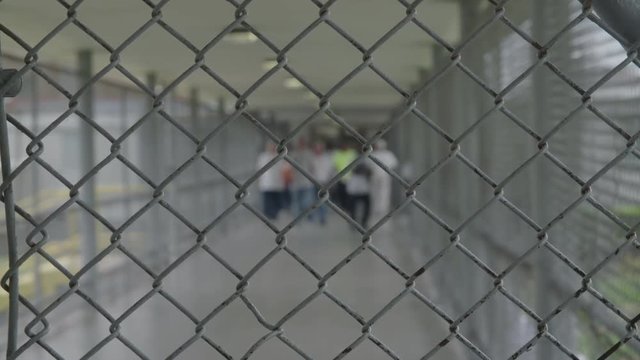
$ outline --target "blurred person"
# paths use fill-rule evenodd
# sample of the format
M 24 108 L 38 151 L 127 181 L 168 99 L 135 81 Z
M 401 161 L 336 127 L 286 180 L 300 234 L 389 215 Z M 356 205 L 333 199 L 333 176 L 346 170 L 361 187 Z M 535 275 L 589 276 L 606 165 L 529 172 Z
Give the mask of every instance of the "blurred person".
M 282 198 L 281 209 L 283 210 L 285 209 L 293 213 L 293 202 L 292 187 L 294 175 L 294 169 L 288 162 L 284 161 L 282 163 L 281 174 L 284 184 L 284 189 L 282 192 Z
M 316 143 L 314 146 L 312 174 L 319 183 L 323 185 L 327 184 L 335 172 L 334 166 L 330 154 L 327 154 L 324 143 Z M 320 224 L 324 225 L 326 224 L 327 210 L 327 206 L 322 204 L 311 216 L 313 220 L 317 220 Z M 316 196 L 320 189 L 316 187 Z
M 367 227 L 371 206 L 371 195 L 370 197 L 371 187 L 372 167 L 370 161 L 366 160 L 355 166 L 353 170 L 352 169 L 351 175 L 347 181 L 346 186 L 346 191 L 349 197 L 348 204 L 349 206 L 347 210 L 350 217 L 358 223 L 364 228 Z
M 285 183 L 283 175 L 283 161 L 279 161 L 261 175 L 258 179 L 258 188 L 261 193 L 263 202 L 263 211 L 266 217 L 271 220 L 276 220 L 283 205 L 283 193 L 285 189 Z M 276 145 L 272 143 L 267 143 L 263 152 L 259 154 L 256 165 L 258 171 L 265 166 L 277 156 Z
M 333 162 L 336 173 L 339 173 L 349 166 L 357 157 L 356 151 L 352 148 L 347 140 L 343 140 L 338 149 L 335 150 L 333 154 Z M 352 173 L 348 172 L 342 176 L 342 178 L 337 182 L 333 191 L 334 193 L 332 197 L 336 199 L 336 204 L 346 211 L 350 208 L 349 200 L 349 196 L 346 189 L 346 185 Z
M 372 170 L 371 183 L 371 195 L 372 211 L 374 219 L 379 219 L 389 213 L 391 202 L 392 178 L 386 171 L 379 166 L 374 165 Z M 398 167 L 398 158 L 388 149 L 386 140 L 381 139 L 374 144 L 374 150 L 371 155 L 376 158 L 389 169 L 394 170 Z
M 314 200 L 315 186 L 306 176 L 299 172 L 293 172 L 292 182 L 291 183 L 292 205 L 292 213 L 297 217 L 313 204 Z M 301 138 L 296 146 L 289 156 L 302 168 L 309 172 L 313 172 L 313 155 L 308 147 L 305 139 Z

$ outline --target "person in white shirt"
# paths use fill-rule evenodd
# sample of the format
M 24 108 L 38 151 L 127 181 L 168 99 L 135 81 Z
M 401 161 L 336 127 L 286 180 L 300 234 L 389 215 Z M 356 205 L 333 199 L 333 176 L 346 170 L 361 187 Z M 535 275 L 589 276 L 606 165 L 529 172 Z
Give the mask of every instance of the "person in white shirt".
M 390 210 L 391 200 L 392 178 L 386 171 L 379 166 L 374 164 L 372 169 L 371 186 L 371 195 L 372 211 L 374 219 L 379 219 L 388 214 Z M 398 159 L 391 151 L 387 149 L 387 145 L 386 141 L 381 139 L 375 143 L 372 156 L 376 158 L 388 168 L 394 170 L 398 167 Z
M 325 145 L 322 143 L 316 143 L 314 146 L 312 173 L 316 181 L 323 185 L 327 183 L 335 173 L 335 169 L 333 161 L 330 155 L 325 150 Z M 327 206 L 323 205 L 310 215 L 313 221 L 318 221 L 320 224 L 325 225 L 327 216 Z M 316 187 L 316 196 L 320 189 Z
M 263 202 L 263 210 L 264 214 L 268 219 L 273 220 L 277 219 L 279 213 L 282 208 L 282 199 L 285 188 L 285 183 L 283 173 L 283 160 L 275 164 L 258 178 L 258 188 L 261 193 Z M 265 147 L 265 151 L 259 154 L 256 165 L 258 171 L 265 166 L 277 156 L 276 145 L 272 143 L 268 143 Z

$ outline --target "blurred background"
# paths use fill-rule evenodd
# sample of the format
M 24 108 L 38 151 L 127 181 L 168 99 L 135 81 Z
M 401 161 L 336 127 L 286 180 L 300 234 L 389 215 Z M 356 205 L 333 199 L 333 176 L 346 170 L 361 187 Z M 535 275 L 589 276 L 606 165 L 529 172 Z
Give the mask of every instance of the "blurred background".
M 242 357 L 268 331 L 243 299 L 233 298 L 238 281 L 266 257 L 270 258 L 251 279 L 244 294 L 268 322 L 276 323 L 317 289 L 318 280 L 362 244 L 362 233 L 373 226 L 372 245 L 328 279 L 329 295 L 322 293 L 282 326 L 292 346 L 276 336 L 256 349 L 255 359 L 305 358 L 333 358 L 361 336 L 361 327 L 401 293 L 409 276 L 450 244 L 450 230 L 463 225 L 460 241 L 476 258 L 454 247 L 416 280 L 415 288 L 424 298 L 411 294 L 384 311 L 371 330 L 382 345 L 368 338 L 346 357 L 351 359 L 422 358 L 448 336 L 450 323 L 432 305 L 455 321 L 494 288 L 495 276 L 509 268 L 503 286 L 460 324 L 459 332 L 473 347 L 456 338 L 432 356 L 440 359 L 508 358 L 538 334 L 538 321 L 526 308 L 544 318 L 582 286 L 583 278 L 625 242 L 626 231 L 640 220 L 640 159 L 632 153 L 592 184 L 593 196 L 612 216 L 583 201 L 548 231 L 549 241 L 566 259 L 544 246 L 510 269 L 537 241 L 537 231 L 500 201 L 491 201 L 497 184 L 508 178 L 503 197 L 542 228 L 582 196 L 578 178 L 586 182 L 627 148 L 625 135 L 640 132 L 640 68 L 631 62 L 591 93 L 593 107 L 582 106 L 582 94 L 628 58 L 622 45 L 588 18 L 564 29 L 582 14 L 582 4 L 571 0 L 513 0 L 505 3 L 505 17 L 498 20 L 492 0 L 425 0 L 416 8 L 416 16 L 383 42 L 377 42 L 407 15 L 402 1 L 348 0 L 332 3 L 329 17 L 290 48 L 286 45 L 317 19 L 321 2 L 293 0 L 253 1 L 247 7 L 246 26 L 238 25 L 206 53 L 201 67 L 181 78 L 199 52 L 236 19 L 234 1 L 172 0 L 162 7 L 162 18 L 120 51 L 118 66 L 96 78 L 110 63 L 112 53 L 152 17 L 153 1 L 82 1 L 70 22 L 65 1 L 7 0 L 0 3 L 1 67 L 19 69 L 37 62 L 23 77 L 24 86 L 18 97 L 5 99 L 7 114 L 15 121 L 8 127 L 12 167 L 27 164 L 13 181 L 16 204 L 31 217 L 17 216 L 16 230 L 20 256 L 47 234 L 42 250 L 20 264 L 20 294 L 39 311 L 46 311 L 51 328 L 40 344 L 25 345 L 18 359 L 82 358 L 167 358 L 194 335 L 195 323 L 210 315 L 204 332 L 219 348 L 200 338 L 177 357 L 187 359 Z M 549 331 L 565 349 L 543 337 L 522 359 L 596 358 L 628 334 L 627 323 L 640 313 L 640 251 L 637 242 L 627 246 L 592 277 L 592 290 L 583 294 L 549 322 Z M 374 145 L 373 153 L 393 176 L 372 161 L 362 162 L 368 169 L 352 169 L 329 189 L 332 205 L 313 210 L 319 189 L 356 157 L 365 142 L 387 124 L 394 124 Z M 538 152 L 538 138 L 551 132 L 548 146 L 557 161 L 540 155 L 513 178 L 507 177 Z M 615 353 L 614 359 L 640 359 L 640 341 L 636 335 Z M 6 346 L 9 295 L 0 292 L 0 346 Z M 237 189 L 265 166 L 262 178 L 251 184 L 245 206 L 235 206 Z M 277 231 L 304 214 L 288 235 L 286 248 L 273 256 Z M 5 213 L 0 215 L 0 268 L 8 270 Z M 298 168 L 283 161 L 273 164 L 278 139 L 283 139 Z M 18 347 L 26 344 L 25 328 L 35 313 L 21 304 Z M 539 59 L 531 40 L 543 45 L 554 39 L 546 64 L 529 71 Z M 163 292 L 145 299 L 156 277 L 188 253 L 162 281 Z M 70 278 L 82 268 L 79 286 L 96 304 L 73 292 L 68 298 Z M 120 145 L 120 154 L 85 182 L 84 176 L 110 156 L 114 142 Z M 406 202 L 407 186 L 421 179 L 415 196 L 426 209 Z M 107 340 L 115 319 L 134 349 L 118 339 Z M 69 112 L 71 98 L 90 81 L 90 90 L 81 92 L 79 112 Z M 204 154 L 183 172 L 180 167 L 193 157 L 203 139 L 207 139 Z M 371 66 L 354 72 L 363 62 L 363 52 L 375 45 Z M 33 136 L 42 134 L 42 153 L 30 158 Z M 151 203 L 156 187 L 169 178 L 160 203 Z M 406 112 L 407 97 L 419 88 L 415 112 Z M 277 51 L 287 47 L 287 69 L 278 69 Z M 464 158 L 451 156 L 451 140 L 462 136 L 459 145 Z M 79 182 L 82 205 L 70 199 L 70 189 Z M 452 61 L 451 50 L 462 43 L 461 66 Z M 164 94 L 160 112 L 151 112 L 156 94 Z M 238 99 L 249 90 L 245 112 L 240 114 Z M 114 233 L 120 234 L 122 248 L 111 248 Z M 204 230 L 207 246 L 193 247 Z M 497 98 L 504 98 L 505 107 L 492 112 Z M 230 296 L 233 300 L 219 312 L 213 311 Z M 37 61 L 25 46 L 37 47 Z M 320 101 L 329 95 L 330 111 Z M 126 311 L 146 299 L 133 313 Z M 101 253 L 100 261 L 86 268 Z

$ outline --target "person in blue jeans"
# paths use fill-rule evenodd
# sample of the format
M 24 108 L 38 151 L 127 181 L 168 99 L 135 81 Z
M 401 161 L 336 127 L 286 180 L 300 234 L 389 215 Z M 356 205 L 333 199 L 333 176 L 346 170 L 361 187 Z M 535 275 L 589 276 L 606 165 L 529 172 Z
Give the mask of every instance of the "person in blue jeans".
M 346 183 L 347 192 L 350 198 L 348 212 L 350 217 L 358 223 L 362 227 L 367 229 L 370 213 L 371 205 L 370 182 L 372 172 L 371 167 L 372 163 L 370 160 L 366 160 L 357 165 L 352 171 L 352 175 Z
M 298 216 L 311 207 L 315 199 L 315 187 L 311 181 L 298 171 L 295 171 L 291 187 L 293 204 L 292 209 L 294 216 Z M 291 158 L 300 166 L 311 174 L 313 170 L 313 156 L 308 147 L 305 139 L 301 138 L 291 153 Z

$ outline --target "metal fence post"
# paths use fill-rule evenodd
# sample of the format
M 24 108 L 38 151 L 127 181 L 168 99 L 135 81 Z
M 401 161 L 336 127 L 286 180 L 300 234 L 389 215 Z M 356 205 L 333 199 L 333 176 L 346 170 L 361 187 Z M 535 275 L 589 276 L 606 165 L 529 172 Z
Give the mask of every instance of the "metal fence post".
M 218 144 L 217 149 L 222 167 L 229 171 L 230 162 L 228 157 L 227 146 L 227 141 L 229 130 L 229 124 L 221 129 L 220 133 L 216 136 Z M 212 218 L 222 210 L 224 205 L 224 194 L 230 189 L 225 186 L 220 186 L 215 192 L 212 197 L 214 202 Z M 224 97 L 219 97 L 217 103 L 217 122 L 222 123 L 226 116 L 226 102 Z M 220 230 L 222 233 L 226 233 L 227 229 L 230 224 L 226 221 L 220 223 Z
M 539 256 L 535 264 L 534 274 L 536 281 L 535 289 L 537 308 L 543 318 L 555 308 L 561 299 L 555 291 L 555 281 L 554 277 L 556 267 L 550 256 Z M 531 179 L 530 201 L 537 219 L 545 218 L 545 214 L 552 210 L 549 206 L 551 200 L 545 182 L 551 177 L 539 161 L 536 165 L 536 176 Z M 535 128 L 540 129 L 547 128 L 549 102 L 550 98 L 548 94 L 549 82 L 545 72 L 539 71 L 533 75 L 533 95 Z M 558 11 L 557 6 L 552 6 L 553 0 L 540 0 L 532 10 L 532 27 L 534 39 L 543 44 L 548 37 L 548 29 L 549 23 L 547 13 L 553 8 L 554 13 Z M 536 346 L 537 358 L 541 360 L 552 360 L 565 358 L 549 341 L 543 341 Z M 560 330 L 561 323 L 554 328 L 555 332 L 563 335 L 563 344 L 572 348 L 572 344 L 567 342 L 573 332 L 573 328 L 565 326 Z M 564 18 L 569 19 L 568 12 Z
M 142 134 L 140 140 L 140 158 L 141 170 L 157 184 L 160 180 L 162 163 L 161 159 L 159 142 L 161 137 L 162 131 L 159 121 L 160 119 L 158 114 L 154 113 L 146 120 L 148 128 Z M 149 216 L 147 223 L 149 227 L 142 245 L 142 249 L 147 257 L 153 261 L 153 266 L 161 266 L 165 264 L 166 250 L 165 241 L 167 234 L 165 230 L 166 228 L 161 220 L 160 205 L 157 204 L 149 210 Z M 157 93 L 158 81 L 157 73 L 152 72 L 147 74 L 147 86 L 155 93 Z M 154 106 L 155 99 L 151 98 L 149 101 L 147 110 L 151 110 Z
M 406 180 L 413 181 L 422 173 L 422 169 L 431 165 L 433 154 L 429 150 L 433 142 L 430 136 L 430 130 L 424 123 L 418 123 L 418 125 L 413 133 L 414 137 L 412 140 L 412 152 L 409 158 L 401 160 L 400 168 L 410 166 L 412 171 L 411 178 Z M 417 237 L 427 233 L 427 223 L 421 218 L 425 215 L 413 211 L 409 213 L 410 228 L 412 236 Z M 428 113 L 430 109 L 427 96 L 423 92 L 418 99 L 418 107 L 424 113 Z M 418 69 L 418 76 L 417 83 L 421 84 L 429 78 L 429 71 L 425 68 Z M 424 186 L 416 191 L 417 196 L 421 201 L 425 201 L 428 197 L 428 187 Z M 433 242 L 425 241 L 421 241 L 415 244 L 418 247 L 424 247 L 427 253 L 431 253 L 427 247 Z M 399 198 L 403 192 L 401 186 L 394 182 L 396 185 L 395 193 Z M 417 122 L 414 116 L 410 116 L 406 121 L 410 121 Z
M 176 133 L 175 129 L 170 128 L 174 126 L 163 120 L 162 129 L 167 129 L 160 132 L 160 139 L 168 142 L 169 146 L 163 147 L 164 153 L 162 157 L 168 161 L 164 164 L 167 172 L 174 172 L 174 167 L 178 162 L 176 152 L 179 151 Z M 167 257 L 169 262 L 173 259 L 179 239 L 178 228 L 174 221 L 163 222 L 167 229 L 165 240 L 165 246 Z M 179 184 L 180 178 L 167 184 L 166 191 L 166 200 L 173 206 L 178 206 L 181 199 L 177 192 L 179 188 Z M 170 113 L 178 114 L 180 110 L 176 92 L 172 92 L 168 99 L 170 102 L 169 107 Z
M 597 0 L 592 0 L 593 6 L 598 14 L 605 22 L 609 26 L 626 42 L 624 46 L 632 46 L 640 40 L 640 30 L 637 25 L 640 18 L 640 1 L 635 0 L 621 1 Z
M 480 116 L 482 108 L 482 100 L 480 96 L 484 95 L 479 87 L 469 86 L 470 81 L 467 77 L 469 81 L 466 85 L 462 82 L 459 90 L 461 94 L 460 98 L 464 100 L 463 105 L 462 117 L 467 120 L 464 126 L 469 126 L 472 122 Z M 469 4 L 467 0 L 458 0 L 459 2 L 461 17 L 461 32 L 465 37 L 465 34 L 471 34 L 478 27 L 480 20 L 490 15 L 480 10 L 478 3 Z M 465 153 L 478 153 L 482 144 L 480 133 L 474 132 L 465 142 L 464 149 Z M 464 198 L 475 207 L 480 205 L 479 191 L 468 185 Z M 464 59 L 478 59 L 481 55 L 477 49 L 477 48 L 466 49 L 462 55 Z M 484 38 L 480 37 L 475 41 L 479 42 L 485 42 Z
M 32 125 L 31 129 L 34 134 L 38 134 L 39 130 L 40 113 L 39 104 L 38 78 L 32 73 L 30 77 L 31 91 L 30 105 L 31 109 Z M 32 195 L 35 199 L 34 204 L 34 218 L 39 222 L 41 221 L 40 210 L 40 170 L 39 166 L 33 166 L 31 173 Z M 35 288 L 35 301 L 38 303 L 43 300 L 41 270 L 41 256 L 34 256 L 34 265 L 33 272 Z
M 427 165 L 431 167 L 439 161 L 442 154 L 439 154 L 438 149 L 438 143 L 439 139 L 432 129 L 428 129 L 428 146 Z M 428 114 L 436 114 L 439 104 L 439 100 L 434 92 L 429 91 L 424 94 L 425 100 L 425 112 Z M 437 192 L 434 191 L 435 186 L 427 186 L 425 190 L 429 202 L 438 206 L 437 199 Z M 433 76 L 433 71 L 425 71 L 423 74 L 425 82 L 428 77 Z M 439 175 L 437 173 L 433 175 L 434 179 L 431 183 L 437 183 Z M 435 55 L 433 60 L 435 60 Z
M 15 228 L 16 223 L 15 218 L 14 199 L 13 188 L 11 183 L 5 185 L 4 181 L 8 178 L 11 172 L 11 161 L 9 143 L 8 127 L 4 104 L 4 98 L 9 95 L 10 85 L 6 83 L 9 79 L 9 70 L 3 70 L 1 60 L 2 50 L 0 46 L 0 157 L 4 191 L 3 190 L 2 196 L 4 203 L 6 217 L 7 243 L 9 262 L 9 269 L 12 273 L 9 279 L 9 288 L 4 290 L 9 290 L 9 314 L 8 319 L 7 358 L 11 358 L 16 348 L 18 328 L 18 313 L 19 307 L 18 288 L 18 274 L 16 266 L 18 255 L 17 242 Z
M 98 253 L 96 219 L 87 211 L 77 210 L 82 212 L 79 217 L 81 231 L 80 238 L 81 260 L 83 265 L 89 263 Z M 80 164 L 81 176 L 90 173 L 95 165 L 95 137 L 94 130 L 89 123 L 82 121 L 79 126 Z M 79 86 L 81 87 L 90 82 L 93 76 L 93 50 L 85 49 L 78 52 L 77 56 L 78 76 Z M 88 119 L 94 119 L 94 86 L 88 86 L 78 100 L 78 108 Z M 91 177 L 80 189 L 80 197 L 90 209 L 98 210 L 95 178 Z M 99 288 L 97 282 L 96 271 L 89 271 L 84 275 L 85 281 L 82 286 L 84 291 L 91 296 L 98 296 Z M 94 325 L 99 317 L 96 313 L 92 312 L 84 315 L 87 326 Z M 84 331 L 81 341 L 90 344 L 96 340 L 95 335 L 92 331 Z
M 87 212 L 82 212 L 81 219 L 81 243 L 80 245 L 82 256 L 83 265 L 87 263 L 97 255 L 97 248 L 96 227 L 95 220 L 92 215 Z M 88 123 L 81 122 L 80 129 L 80 166 L 82 175 L 89 173 L 95 164 L 95 138 L 94 131 Z M 82 86 L 90 81 L 93 75 L 93 54 L 92 50 L 82 50 L 78 52 L 78 71 L 80 86 Z M 90 119 L 94 119 L 94 95 L 93 86 L 88 86 L 79 99 L 79 110 Z M 95 180 L 91 177 L 80 190 L 82 200 L 86 203 L 89 208 L 96 209 L 96 195 Z M 95 294 L 96 288 L 94 272 L 88 272 L 85 276 L 87 282 L 85 287 L 90 294 Z
M 437 100 L 436 105 L 432 113 L 435 114 L 435 118 L 440 122 L 447 122 L 442 125 L 443 130 L 450 132 L 451 122 L 446 120 L 450 118 L 448 111 L 450 110 L 450 105 L 445 102 L 450 99 L 448 91 L 450 90 L 447 83 L 443 82 L 439 92 L 434 95 Z M 444 189 L 448 188 L 448 180 L 452 172 L 450 167 L 445 166 L 435 174 L 436 178 L 433 183 L 437 189 Z M 438 70 L 446 66 L 447 57 L 445 49 L 436 46 L 433 50 L 433 60 L 434 68 Z M 436 205 L 436 209 L 450 214 L 449 202 L 444 191 L 436 191 L 434 194 L 434 201 Z M 445 154 L 436 147 L 435 152 L 436 159 L 441 159 Z
M 123 193 L 124 197 L 123 204 L 123 209 L 125 212 L 125 214 L 131 214 L 132 208 L 130 196 L 131 184 L 131 175 L 128 169 L 123 167 L 122 170 Z M 120 105 L 121 109 L 120 118 L 121 116 L 120 123 L 121 128 L 120 130 L 123 134 L 128 128 L 128 109 L 129 103 L 128 98 L 129 94 L 129 90 L 125 89 L 122 89 L 121 94 Z M 128 154 L 129 147 L 128 142 L 124 141 L 121 145 L 121 151 Z
M 453 107 L 456 111 L 456 128 L 454 134 L 459 134 L 462 129 L 466 129 L 481 116 L 483 103 L 479 93 L 481 90 L 472 85 L 470 79 L 460 71 L 456 71 L 454 78 L 457 105 Z M 484 305 L 485 309 L 477 315 L 477 319 L 469 324 L 469 333 L 472 339 L 490 349 L 490 353 L 495 354 L 499 352 L 499 342 L 491 341 L 492 337 L 499 338 L 508 326 L 500 327 L 509 321 L 495 307 L 493 302 Z M 456 175 L 460 196 L 458 202 L 458 212 L 462 218 L 468 209 L 475 209 L 481 206 L 479 193 L 486 191 L 486 187 L 478 186 L 476 182 L 469 181 L 467 174 L 468 169 L 460 169 Z M 470 2 L 466 0 L 458 0 L 460 11 L 460 29 L 463 40 L 476 31 L 482 20 L 491 15 L 481 11 L 479 2 Z M 485 290 L 483 286 L 483 275 L 475 270 L 475 265 L 466 260 L 460 265 L 469 276 L 463 277 L 461 286 L 464 290 L 466 297 L 476 299 L 482 296 Z M 480 127 L 469 136 L 461 145 L 461 149 L 464 154 L 478 154 L 482 155 L 481 148 L 491 146 L 492 142 L 486 127 Z M 476 62 L 482 64 L 483 54 L 477 46 L 464 48 L 461 54 L 464 63 Z M 486 246 L 478 246 L 473 251 L 481 258 L 486 259 L 488 252 Z M 481 155 L 478 164 L 482 169 L 486 169 L 486 163 L 482 164 L 484 160 Z M 474 41 L 482 44 L 484 49 L 485 37 L 480 37 Z
M 201 115 L 201 102 L 199 89 L 195 87 L 191 89 L 189 97 L 189 121 L 192 125 L 192 130 L 195 136 L 200 140 L 204 137 L 205 133 L 204 133 Z M 194 211 L 203 211 L 204 214 L 210 213 L 207 200 L 208 198 L 206 193 L 208 189 L 205 187 L 206 181 L 202 167 L 196 165 L 195 172 L 197 181 L 189 182 L 199 189 L 195 191 L 191 191 L 192 203 L 196 205 Z M 200 159 L 198 162 L 203 163 Z

